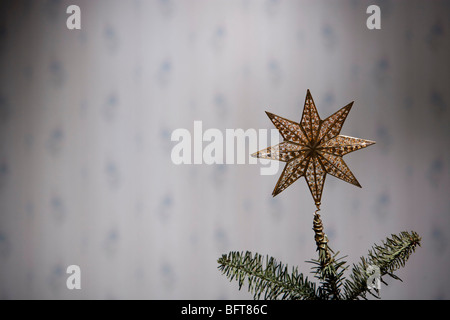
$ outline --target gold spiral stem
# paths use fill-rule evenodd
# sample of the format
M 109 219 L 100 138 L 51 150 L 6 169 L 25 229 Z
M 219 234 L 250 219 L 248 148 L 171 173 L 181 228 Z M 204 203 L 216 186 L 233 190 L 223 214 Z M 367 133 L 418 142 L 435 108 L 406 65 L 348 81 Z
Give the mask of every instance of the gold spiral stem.
M 328 246 L 328 239 L 325 233 L 324 232 L 323 224 L 319 213 L 318 215 L 318 211 L 321 209 L 316 210 L 316 211 L 314 215 L 313 224 L 313 229 L 315 233 L 315 240 L 317 248 L 317 251 L 319 251 L 319 260 L 321 261 L 322 265 L 327 265 L 331 260 L 331 256 L 330 249 Z

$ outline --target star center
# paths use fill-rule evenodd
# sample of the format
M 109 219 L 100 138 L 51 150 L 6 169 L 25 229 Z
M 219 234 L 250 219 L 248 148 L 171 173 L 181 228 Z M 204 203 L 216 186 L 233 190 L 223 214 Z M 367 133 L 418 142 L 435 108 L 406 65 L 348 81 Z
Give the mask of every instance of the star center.
M 319 148 L 318 149 L 318 145 L 314 144 L 316 145 L 312 145 L 308 146 L 309 152 L 308 151 L 308 156 L 314 157 L 315 156 L 316 156 L 318 152 L 317 152 Z

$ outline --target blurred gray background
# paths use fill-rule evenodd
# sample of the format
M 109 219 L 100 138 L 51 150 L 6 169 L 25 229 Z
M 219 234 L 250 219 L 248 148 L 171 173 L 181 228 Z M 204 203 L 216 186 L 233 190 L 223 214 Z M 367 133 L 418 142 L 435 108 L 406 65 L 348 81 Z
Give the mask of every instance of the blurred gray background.
M 217 257 L 232 250 L 249 250 L 277 258 L 309 275 L 311 265 L 304 262 L 316 257 L 312 226 L 314 204 L 304 178 L 273 199 L 271 194 L 283 166 L 275 176 L 260 176 L 261 165 L 173 165 L 171 133 L 179 127 L 192 131 L 194 120 L 203 120 L 203 129 L 274 129 L 264 110 L 294 120 L 300 121 L 306 90 L 310 89 L 322 119 L 352 101 L 356 101 L 340 134 L 375 140 L 378 144 L 343 157 L 362 186 L 362 190 L 329 175 L 324 188 L 321 213 L 332 248 L 341 251 L 351 265 L 375 243 L 403 230 L 416 230 L 422 237 L 422 244 L 398 274 L 404 282 L 391 280 L 380 290 L 383 299 L 449 299 L 450 227 L 449 169 L 450 71 L 450 1 L 291 1 L 283 0 L 187 1 L 163 0 L 110 1 L 1 1 L 0 16 L 0 299 L 249 299 L 253 296 L 229 282 L 217 269 Z M 73 264 L 81 266 L 81 290 L 66 289 L 66 267 Z M 66 29 L 67 7 L 72 3 L 81 7 L 81 30 Z M 381 7 L 381 30 L 368 30 L 366 8 L 373 3 Z

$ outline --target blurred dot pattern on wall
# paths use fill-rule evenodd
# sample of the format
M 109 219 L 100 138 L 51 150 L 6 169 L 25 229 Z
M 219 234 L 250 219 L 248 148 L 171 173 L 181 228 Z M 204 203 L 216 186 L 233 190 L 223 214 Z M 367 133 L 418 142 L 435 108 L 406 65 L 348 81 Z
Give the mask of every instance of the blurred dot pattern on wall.
M 352 263 L 379 239 L 404 230 L 415 230 L 423 237 L 422 244 L 401 274 L 403 284 L 383 288 L 382 298 L 450 299 L 449 263 L 450 191 L 449 106 L 450 6 L 448 1 L 379 1 L 382 22 L 380 31 L 366 29 L 366 9 L 372 1 L 278 0 L 217 0 L 75 1 L 81 7 L 81 30 L 66 29 L 67 9 L 71 1 L 31 1 L 20 0 L 0 2 L 0 215 L 0 299 L 45 298 L 246 299 L 252 297 L 224 280 L 216 268 L 219 255 L 234 250 L 250 250 L 270 255 L 307 271 L 306 257 L 316 258 L 310 221 L 315 208 L 306 184 L 294 184 L 274 199 L 270 194 L 283 167 L 273 176 L 259 176 L 259 164 L 176 165 L 171 162 L 172 132 L 180 127 L 192 131 L 194 121 L 202 120 L 204 129 L 273 129 L 264 112 L 269 111 L 299 122 L 306 89 L 313 91 L 319 114 L 327 115 L 351 101 L 356 101 L 341 132 L 376 141 L 376 145 L 354 154 L 347 162 L 363 188 L 355 188 L 330 176 L 324 187 L 321 209 L 333 242 Z M 81 266 L 82 290 L 68 290 L 65 285 L 67 266 L 74 264 Z M 248 155 L 265 147 L 249 150 Z

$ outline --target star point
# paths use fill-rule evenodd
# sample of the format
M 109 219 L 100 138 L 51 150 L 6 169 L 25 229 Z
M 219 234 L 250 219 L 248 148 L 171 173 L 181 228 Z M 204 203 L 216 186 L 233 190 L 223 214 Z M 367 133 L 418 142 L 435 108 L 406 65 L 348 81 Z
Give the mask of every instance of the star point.
M 252 154 L 253 157 L 275 160 L 287 162 L 272 193 L 274 197 L 283 191 L 301 177 L 304 176 L 317 207 L 320 207 L 323 188 L 327 174 L 331 175 L 361 188 L 360 184 L 342 158 L 346 154 L 366 147 L 376 143 L 374 141 L 340 135 L 341 129 L 354 103 L 354 100 L 322 121 L 320 117 L 309 89 L 307 89 L 304 107 L 301 119 L 299 123 L 284 118 L 267 111 L 265 112 L 285 140 L 278 144 L 259 151 Z

